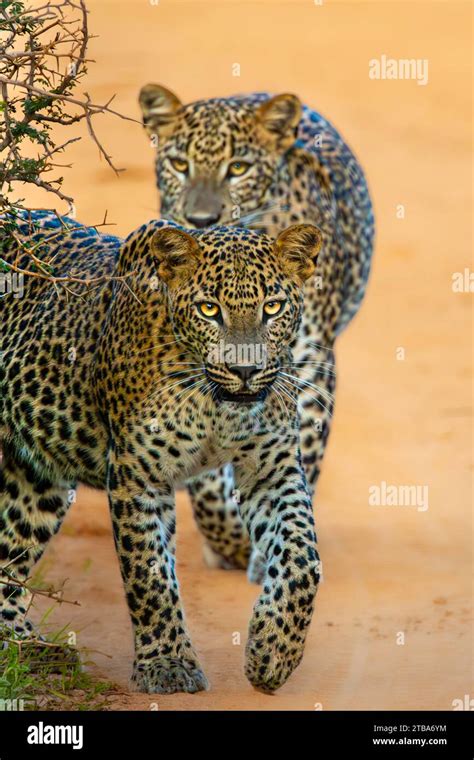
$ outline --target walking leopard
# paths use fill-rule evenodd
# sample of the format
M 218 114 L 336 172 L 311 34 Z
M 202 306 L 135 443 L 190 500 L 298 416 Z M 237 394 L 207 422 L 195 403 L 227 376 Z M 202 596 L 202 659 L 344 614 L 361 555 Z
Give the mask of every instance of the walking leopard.
M 23 269 L 32 261 L 20 242 L 48 260 L 54 258 L 55 275 L 94 279 L 93 288 L 76 282 L 73 294 L 41 277 L 26 276 L 23 298 L 0 298 L 0 445 L 4 455 L 0 471 L 0 560 L 18 580 L 25 580 L 64 518 L 77 481 L 107 489 L 117 552 L 133 628 L 135 651 L 133 682 L 137 690 L 153 693 L 196 692 L 209 687 L 186 627 L 175 566 L 175 489 L 187 479 L 230 462 L 241 497 L 238 516 L 258 553 L 265 558 L 263 585 L 252 614 L 246 650 L 245 675 L 256 688 L 270 692 L 280 687 L 300 662 L 321 572 L 310 495 L 299 447 L 299 417 L 296 392 L 281 393 L 283 372 L 292 362 L 291 348 L 298 333 L 303 309 L 304 283 L 314 275 L 322 242 L 320 231 L 310 224 L 292 225 L 275 238 L 233 226 L 188 231 L 162 221 L 151 221 L 122 240 L 41 211 L 17 218 L 14 238 L 2 241 L 2 259 Z M 27 619 L 28 593 L 12 585 L 0 590 L 0 621 L 21 635 L 32 630 Z M 265 346 L 265 365 L 251 367 L 220 361 L 215 349 L 225 337 L 227 343 Z

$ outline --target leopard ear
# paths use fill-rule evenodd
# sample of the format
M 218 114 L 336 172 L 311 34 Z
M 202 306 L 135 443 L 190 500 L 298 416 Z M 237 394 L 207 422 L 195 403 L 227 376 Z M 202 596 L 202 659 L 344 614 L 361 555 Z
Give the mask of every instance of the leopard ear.
M 280 94 L 263 103 L 257 110 L 257 118 L 261 139 L 274 147 L 286 149 L 292 145 L 295 140 L 297 128 L 300 120 L 302 111 L 300 100 L 296 95 L 290 94 Z
M 153 234 L 151 242 L 151 247 L 158 264 L 158 275 L 168 285 L 175 285 L 186 280 L 191 274 L 197 263 L 200 250 L 198 243 L 192 236 L 182 230 L 172 227 L 164 227 Z
M 281 232 L 274 244 L 276 253 L 285 271 L 289 276 L 298 278 L 302 283 L 314 273 L 318 257 L 322 244 L 322 236 L 320 231 L 316 226 L 308 224 L 295 224 Z
M 183 105 L 176 95 L 166 88 L 160 85 L 154 84 L 148 84 L 141 88 L 139 96 L 139 102 L 142 110 L 143 118 L 143 123 L 149 135 L 157 134 L 161 137 L 166 137 L 172 132 L 178 112 Z

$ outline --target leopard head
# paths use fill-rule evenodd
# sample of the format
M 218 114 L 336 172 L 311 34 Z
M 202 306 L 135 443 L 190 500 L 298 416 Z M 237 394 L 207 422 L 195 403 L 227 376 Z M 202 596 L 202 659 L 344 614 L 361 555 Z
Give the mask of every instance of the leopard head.
M 282 368 L 290 357 L 290 346 L 296 337 L 302 313 L 304 281 L 314 273 L 322 236 L 316 227 L 302 224 L 289 227 L 274 241 L 264 235 L 245 229 L 220 227 L 190 233 L 175 227 L 163 227 L 154 233 L 151 243 L 159 277 L 163 283 L 169 316 L 178 345 L 198 359 L 215 392 L 215 398 L 221 402 L 254 403 L 264 399 Z
M 267 192 L 275 177 L 283 156 L 294 142 L 301 115 L 301 103 L 293 94 L 279 94 L 256 106 L 240 99 L 211 99 L 183 105 L 173 93 L 160 85 L 148 84 L 141 90 L 139 99 L 143 115 L 144 125 L 157 147 L 156 164 L 162 216 L 190 228 L 202 228 L 218 224 L 231 224 L 265 204 Z

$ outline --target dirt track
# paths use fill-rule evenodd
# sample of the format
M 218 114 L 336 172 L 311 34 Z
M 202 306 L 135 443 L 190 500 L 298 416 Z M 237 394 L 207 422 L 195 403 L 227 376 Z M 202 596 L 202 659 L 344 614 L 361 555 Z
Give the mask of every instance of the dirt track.
M 452 700 L 472 692 L 471 554 L 470 375 L 471 297 L 466 293 L 452 293 L 452 274 L 469 266 L 470 237 L 469 210 L 469 6 L 455 3 L 327 3 L 321 7 L 307 3 L 161 3 L 156 8 L 144 0 L 90 0 L 93 59 L 86 88 L 97 101 L 117 92 L 116 107 L 139 118 L 136 97 L 140 85 L 151 79 L 168 85 L 185 100 L 251 90 L 294 91 L 334 121 L 355 149 L 367 170 L 376 208 L 378 227 L 377 251 L 366 304 L 338 345 L 339 387 L 331 441 L 316 500 L 317 523 L 325 574 L 303 664 L 275 697 L 255 693 L 244 679 L 242 665 L 247 623 L 257 591 L 240 573 L 206 569 L 201 558 L 200 541 L 184 496 L 179 499 L 178 568 L 189 625 L 212 687 L 208 694 L 151 697 L 125 694 L 114 702 L 115 708 L 148 709 L 153 701 L 162 709 L 316 709 L 451 709 Z M 93 655 L 101 675 L 126 687 L 132 661 L 131 634 L 103 495 L 83 490 L 61 534 L 55 539 L 48 554 L 48 579 L 69 577 L 68 596 L 81 600 L 81 609 L 62 607 L 53 619 L 80 631 L 79 643 L 112 656 Z M 67 184 L 76 197 L 78 220 L 96 224 L 107 209 L 119 235 L 128 232 L 154 215 L 156 202 L 151 151 L 139 125 L 102 118 L 98 131 L 118 165 L 128 169 L 118 180 L 99 158 L 87 138 L 69 150 Z M 384 53 L 396 57 L 428 58 L 430 82 L 424 87 L 412 81 L 370 81 L 367 61 Z M 429 486 L 429 509 L 368 505 L 369 487 L 382 483 Z M 241 78 L 231 77 L 231 65 L 240 62 Z M 396 218 L 396 204 L 405 204 L 405 219 Z M 231 643 L 234 632 L 241 632 L 241 646 Z M 397 347 L 405 348 L 405 360 L 396 360 Z M 398 633 L 405 633 L 405 644 L 397 644 Z M 32 204 L 45 202 L 31 194 Z

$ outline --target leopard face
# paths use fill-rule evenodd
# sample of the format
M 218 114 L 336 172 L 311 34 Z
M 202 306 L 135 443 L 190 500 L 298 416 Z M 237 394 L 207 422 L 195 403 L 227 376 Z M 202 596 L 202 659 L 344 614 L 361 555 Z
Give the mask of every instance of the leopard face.
M 293 144 L 301 114 L 301 104 L 296 96 L 287 94 L 279 95 L 264 102 L 256 107 L 237 99 L 214 99 L 183 105 L 175 95 L 162 86 L 150 84 L 141 89 L 140 102 L 145 127 L 157 143 L 156 163 L 162 216 L 192 228 L 202 228 L 217 224 L 230 224 L 245 216 L 263 204 L 286 150 Z
M 321 243 L 321 234 L 313 225 L 294 225 L 279 235 L 276 241 L 252 231 L 222 228 L 189 234 L 175 227 L 165 227 L 155 233 L 152 244 L 158 263 L 158 276 L 165 283 L 169 314 L 175 336 L 181 347 L 197 357 L 211 384 L 216 401 L 227 403 L 254 403 L 265 398 L 288 354 L 289 347 L 296 338 L 302 314 L 303 298 L 303 283 L 313 273 Z

